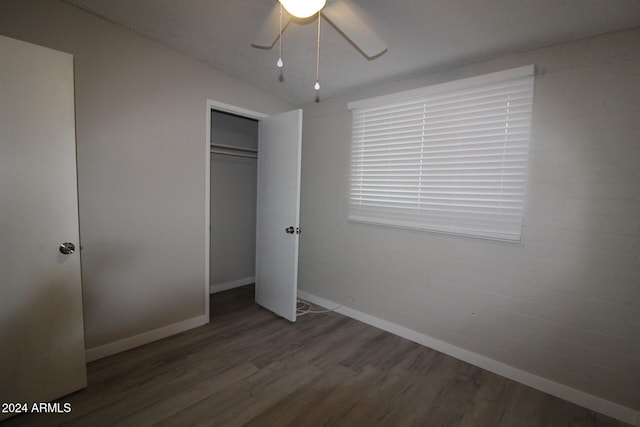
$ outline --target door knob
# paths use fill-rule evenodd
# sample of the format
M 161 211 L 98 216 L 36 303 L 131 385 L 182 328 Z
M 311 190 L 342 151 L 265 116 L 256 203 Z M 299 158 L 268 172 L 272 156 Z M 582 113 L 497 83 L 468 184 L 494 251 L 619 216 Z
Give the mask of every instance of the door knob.
M 290 226 L 286 228 L 285 231 L 288 234 L 294 234 L 295 230 L 296 229 L 292 226 Z
M 73 243 L 69 242 L 65 242 L 60 245 L 59 250 L 62 254 L 66 255 L 73 254 L 75 251 L 75 246 Z

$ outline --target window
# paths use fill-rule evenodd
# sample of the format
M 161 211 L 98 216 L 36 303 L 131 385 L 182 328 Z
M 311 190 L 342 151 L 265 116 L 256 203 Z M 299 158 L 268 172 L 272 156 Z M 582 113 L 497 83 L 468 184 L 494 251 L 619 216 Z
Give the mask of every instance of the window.
M 525 194 L 533 95 L 534 69 L 532 65 L 515 69 L 350 103 L 349 108 L 353 114 L 349 219 L 354 221 L 509 241 L 520 241 Z

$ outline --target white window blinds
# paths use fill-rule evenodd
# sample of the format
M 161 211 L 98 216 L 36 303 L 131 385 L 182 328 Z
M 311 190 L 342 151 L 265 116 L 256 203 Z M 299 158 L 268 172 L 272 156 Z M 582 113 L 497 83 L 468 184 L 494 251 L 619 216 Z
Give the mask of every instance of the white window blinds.
M 520 241 L 525 195 L 533 95 L 534 66 L 527 66 L 516 69 L 353 103 L 348 106 L 353 111 L 349 220 L 510 241 Z

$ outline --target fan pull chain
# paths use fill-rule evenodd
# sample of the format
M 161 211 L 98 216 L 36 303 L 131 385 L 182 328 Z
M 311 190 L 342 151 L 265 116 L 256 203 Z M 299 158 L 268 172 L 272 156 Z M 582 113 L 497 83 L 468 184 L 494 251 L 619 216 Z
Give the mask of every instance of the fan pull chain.
M 317 51 L 316 72 L 316 81 L 314 85 L 314 89 L 317 91 L 321 90 L 320 89 L 319 76 L 319 71 L 320 49 L 320 41 L 321 19 L 321 11 L 318 11 L 318 20 L 317 41 Z
M 283 7 L 281 3 L 280 4 L 279 26 L 279 57 L 276 64 L 278 68 L 283 68 L 282 53 L 282 21 Z

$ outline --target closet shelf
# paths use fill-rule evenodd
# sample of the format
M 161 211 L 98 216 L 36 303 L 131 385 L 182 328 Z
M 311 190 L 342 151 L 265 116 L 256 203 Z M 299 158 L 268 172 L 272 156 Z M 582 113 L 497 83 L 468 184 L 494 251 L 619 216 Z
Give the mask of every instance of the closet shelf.
M 211 143 L 211 153 L 216 154 L 228 156 L 238 157 L 249 158 L 257 159 L 257 154 L 258 150 L 251 148 L 240 147 L 229 145 L 221 144 L 217 144 Z

